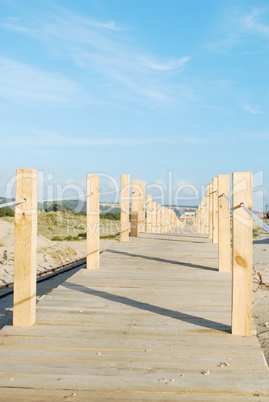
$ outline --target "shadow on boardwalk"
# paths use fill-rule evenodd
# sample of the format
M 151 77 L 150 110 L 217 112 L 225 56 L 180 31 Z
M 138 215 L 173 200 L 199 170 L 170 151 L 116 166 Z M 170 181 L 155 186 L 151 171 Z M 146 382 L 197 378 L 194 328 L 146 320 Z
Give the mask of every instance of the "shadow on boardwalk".
M 186 322 L 202 327 L 208 328 L 212 330 L 216 330 L 224 332 L 231 332 L 231 327 L 224 324 L 209 320 L 202 317 L 198 317 L 193 315 L 180 312 L 164 308 L 147 303 L 142 302 L 123 296 L 112 294 L 107 292 L 85 287 L 85 286 L 74 283 L 68 282 L 67 286 L 69 290 L 73 286 L 79 291 L 85 293 L 90 296 L 95 296 L 114 302 L 119 303 L 138 309 L 151 312 L 157 314 L 167 317 Z M 61 286 L 65 286 L 65 282 L 64 284 Z
M 211 271 L 218 271 L 218 269 L 217 268 L 205 266 L 197 264 L 188 263 L 180 261 L 171 260 L 163 259 L 158 257 L 154 257 L 137 254 L 133 254 L 128 252 L 124 252 L 116 250 L 108 249 L 106 252 L 115 254 L 126 255 L 126 256 L 140 258 L 153 261 L 160 262 L 167 264 L 173 264 L 181 266 L 185 266 L 189 268 L 199 269 Z

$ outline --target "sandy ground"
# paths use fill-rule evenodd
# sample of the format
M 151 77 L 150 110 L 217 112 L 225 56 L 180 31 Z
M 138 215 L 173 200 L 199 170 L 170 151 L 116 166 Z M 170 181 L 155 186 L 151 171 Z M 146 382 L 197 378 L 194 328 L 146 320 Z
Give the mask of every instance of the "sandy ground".
M 255 239 L 254 238 L 253 245 L 253 317 L 256 327 L 258 338 L 268 365 L 269 365 L 269 234 L 262 234 Z
M 257 332 L 258 338 L 269 366 L 269 234 L 262 234 L 255 238 L 253 243 L 253 317 Z M 75 242 L 67 241 L 56 242 L 39 235 L 38 238 L 37 263 L 37 272 L 42 272 L 60 265 L 86 256 L 86 241 Z M 0 219 L 0 285 L 13 282 L 14 250 L 14 224 L 4 221 Z M 115 240 L 101 240 L 100 249 L 104 250 L 116 242 Z
M 37 244 L 37 273 L 42 272 L 58 266 L 62 264 L 70 262 L 86 256 L 86 241 L 59 241 L 61 242 L 52 241 L 42 236 L 38 235 Z M 1 220 L 0 221 L 0 285 L 13 282 L 14 270 L 14 224 Z M 116 240 L 100 240 L 100 249 L 104 250 L 114 244 Z

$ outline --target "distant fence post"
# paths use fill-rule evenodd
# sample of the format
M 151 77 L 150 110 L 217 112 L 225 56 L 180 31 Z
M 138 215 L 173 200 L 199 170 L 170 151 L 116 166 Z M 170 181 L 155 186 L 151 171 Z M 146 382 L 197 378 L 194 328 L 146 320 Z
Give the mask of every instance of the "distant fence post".
M 16 200 L 25 199 L 24 203 L 20 204 L 15 207 L 15 232 L 14 255 L 14 284 L 13 307 L 13 325 L 21 327 L 32 326 L 36 320 L 36 275 L 37 253 L 37 213 L 38 173 L 35 169 L 18 169 L 16 181 Z
M 200 229 L 200 224 L 201 218 L 200 214 L 201 208 L 201 204 L 199 204 L 197 209 L 196 218 L 196 229 L 198 234 L 200 234 L 201 230 Z
M 147 196 L 147 233 L 152 233 L 152 217 L 153 213 L 152 212 L 153 208 L 152 203 L 152 196 L 153 195 L 149 194 Z
M 145 184 L 141 183 L 140 186 L 140 199 L 139 218 L 139 227 L 138 231 L 142 233 L 145 233 Z
M 213 218 L 213 200 L 212 187 L 213 189 L 212 183 L 212 179 L 209 184 L 209 217 L 208 234 L 208 238 L 212 240 Z
M 239 206 L 243 203 L 252 212 L 252 172 L 233 172 L 233 222 L 232 261 L 233 265 L 232 282 L 232 335 L 248 336 L 252 336 L 252 267 L 253 259 L 252 255 L 253 239 L 252 226 L 253 228 L 252 218 Z
M 131 214 L 131 237 L 137 237 L 138 235 L 138 211 L 133 211 Z
M 156 228 L 156 233 L 161 233 L 161 208 L 162 208 L 160 204 L 157 204 L 157 208 L 156 223 L 157 221 Z
M 230 199 L 230 174 L 222 174 L 218 176 L 218 189 L 219 211 L 219 223 L 218 228 L 219 236 L 219 246 L 218 250 L 219 266 L 219 272 L 231 272 L 231 267 L 230 254 L 231 256 L 230 247 L 230 203 L 223 195 L 224 193 Z
M 209 208 L 210 210 L 209 205 L 210 201 L 209 200 L 209 184 L 207 187 L 206 209 L 206 221 L 205 232 L 208 237 L 209 237 L 209 225 L 210 227 L 209 218 Z
M 99 269 L 100 265 L 99 246 L 100 231 L 99 200 L 100 196 L 99 179 L 99 175 L 87 174 L 87 192 L 90 196 L 87 197 L 87 269 Z
M 156 233 L 156 216 L 157 204 L 156 202 L 152 202 L 152 233 Z
M 128 242 L 129 240 L 129 175 L 125 174 L 121 175 L 121 198 L 120 223 L 120 241 L 123 242 Z
M 219 234 L 218 227 L 218 182 L 218 178 L 216 177 L 214 177 L 212 183 L 212 213 L 213 217 L 212 234 L 212 242 L 215 244 L 217 244 L 219 240 L 218 239 L 218 232 Z
M 165 233 L 165 207 L 163 206 L 161 206 L 161 233 Z
M 131 237 L 137 237 L 138 235 L 138 218 L 140 206 L 140 189 L 139 180 L 132 180 L 132 194 L 131 213 Z M 137 225 L 137 227 L 134 226 Z

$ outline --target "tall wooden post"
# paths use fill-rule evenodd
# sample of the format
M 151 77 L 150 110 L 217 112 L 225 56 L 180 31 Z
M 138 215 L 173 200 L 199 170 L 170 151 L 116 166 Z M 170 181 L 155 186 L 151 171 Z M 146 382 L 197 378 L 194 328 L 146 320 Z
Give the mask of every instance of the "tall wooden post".
M 161 233 L 161 210 L 162 206 L 159 204 L 157 204 L 157 209 L 156 222 L 157 220 L 156 229 L 156 233 Z
M 165 207 L 163 206 L 161 206 L 161 233 L 165 233 Z
M 152 212 L 153 208 L 152 201 L 152 196 L 153 195 L 149 194 L 147 196 L 147 233 L 152 233 Z
M 212 179 L 209 184 L 209 217 L 208 234 L 208 238 L 212 240 L 212 236 L 213 220 L 213 200 L 212 187 L 213 189 L 212 183 Z
M 201 204 L 199 204 L 197 212 L 197 231 L 200 235 L 201 231 Z
M 13 311 L 13 326 L 24 327 L 34 325 L 36 318 L 36 275 L 37 253 L 37 207 L 38 179 L 38 172 L 33 169 L 18 169 L 16 181 L 16 200 L 27 199 L 24 203 L 20 204 L 15 207 L 15 232 L 14 255 L 14 291 L 13 300 L 14 304 Z
M 132 194 L 131 213 L 131 237 L 137 237 L 138 235 L 138 222 L 139 218 L 140 198 L 140 189 L 139 180 L 133 180 L 132 183 Z M 134 226 L 137 225 L 137 227 Z
M 156 233 L 156 218 L 157 208 L 157 204 L 156 202 L 152 202 L 152 233 Z
M 210 224 L 209 211 L 210 207 L 209 209 L 209 202 L 210 204 L 209 197 L 210 187 L 208 184 L 207 189 L 207 194 L 206 198 L 207 196 L 206 207 L 206 224 L 205 231 L 207 236 L 209 237 L 209 228 Z
M 87 269 L 99 269 L 100 265 L 99 247 L 100 229 L 99 227 L 100 223 L 99 200 L 100 193 L 99 182 L 99 175 L 87 174 L 87 194 L 91 194 L 87 199 Z
M 121 200 L 120 221 L 120 241 L 123 242 L 129 242 L 129 175 L 125 174 L 124 174 L 122 175 L 121 176 Z
M 218 239 L 218 232 L 219 234 L 218 227 L 218 206 L 219 202 L 218 195 L 218 178 L 214 177 L 212 183 L 212 213 L 213 217 L 212 234 L 212 242 L 215 244 L 217 244 L 219 240 Z
M 139 232 L 144 233 L 145 233 L 145 185 L 146 184 L 142 183 L 140 185 L 140 198 L 139 221 Z
M 219 272 L 231 272 L 231 267 L 230 254 L 231 256 L 230 247 L 230 202 L 222 195 L 225 194 L 230 199 L 230 177 L 229 173 L 224 175 L 218 175 L 218 188 L 219 210 L 219 223 L 218 227 L 219 237 L 219 250 L 218 254 L 219 258 Z
M 252 212 L 252 173 L 248 172 L 235 172 L 233 175 L 233 219 L 232 264 L 233 268 L 232 279 L 232 335 L 248 336 L 252 336 L 252 275 L 253 253 L 252 249 L 253 245 L 252 218 L 240 205 L 242 202 Z

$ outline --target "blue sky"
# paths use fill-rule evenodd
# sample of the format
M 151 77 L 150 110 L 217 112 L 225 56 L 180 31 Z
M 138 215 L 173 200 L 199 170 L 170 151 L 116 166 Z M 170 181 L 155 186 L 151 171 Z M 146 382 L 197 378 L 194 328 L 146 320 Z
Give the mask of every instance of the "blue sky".
M 0 143 L 1 149 L 0 194 L 4 195 L 6 187 L 18 167 L 31 167 L 43 172 L 44 177 L 52 173 L 55 185 L 75 183 L 84 186 L 86 173 L 106 173 L 118 179 L 122 173 L 129 173 L 132 179 L 140 179 L 148 185 L 159 183 L 167 187 L 169 172 L 173 175 L 173 192 L 179 185 L 190 184 L 200 189 L 215 175 L 237 171 L 264 172 L 264 205 L 269 202 L 269 170 L 268 157 L 269 121 L 269 5 L 268 1 L 176 0 L 57 0 L 51 1 L 21 0 L 0 0 Z M 112 186 L 103 178 L 102 189 L 108 189 Z

